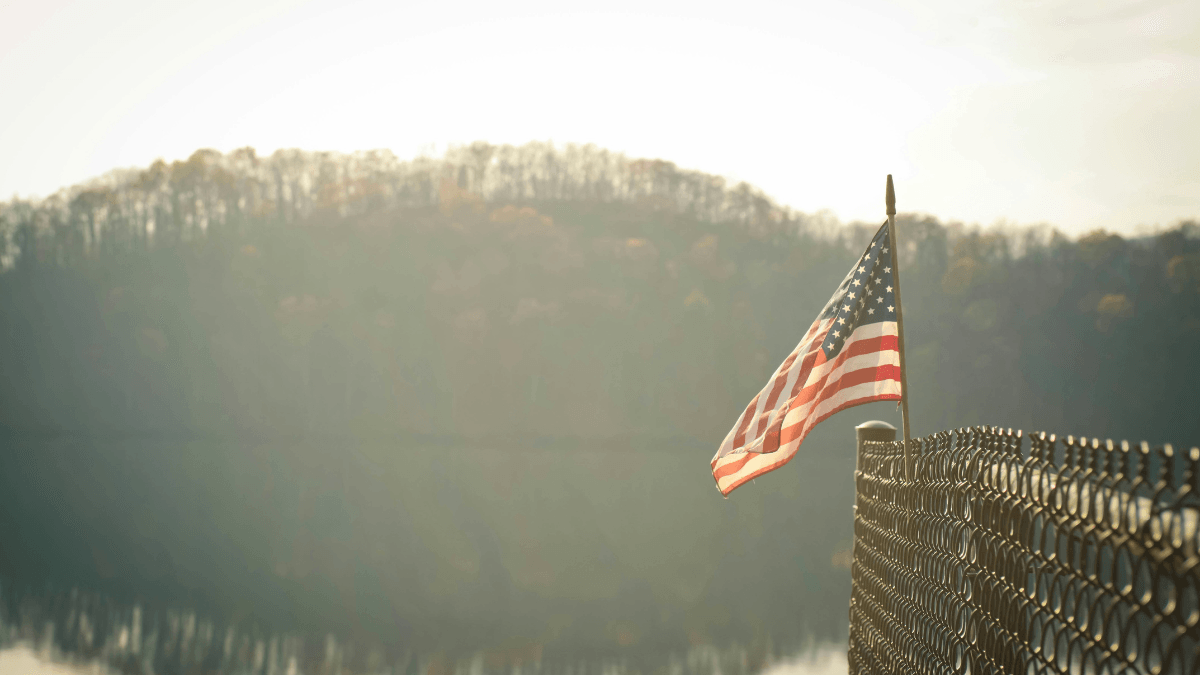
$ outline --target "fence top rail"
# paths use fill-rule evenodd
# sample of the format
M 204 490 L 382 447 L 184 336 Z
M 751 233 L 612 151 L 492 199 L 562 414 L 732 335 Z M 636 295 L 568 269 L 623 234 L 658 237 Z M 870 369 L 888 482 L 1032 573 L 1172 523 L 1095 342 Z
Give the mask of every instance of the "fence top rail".
M 938 432 L 911 441 L 914 461 L 927 460 L 937 453 L 959 448 L 974 447 L 977 439 L 993 439 L 979 449 L 986 453 L 1021 460 L 1033 460 L 1032 464 L 1049 469 L 1070 469 L 1133 479 L 1140 476 L 1146 482 L 1166 481 L 1167 485 L 1175 489 L 1191 486 L 1190 492 L 1200 499 L 1200 447 L 1177 449 L 1171 444 L 1153 446 L 1146 442 L 1134 443 L 1080 436 L 1061 437 L 1043 432 L 1026 435 L 1021 430 L 1003 429 L 999 427 L 967 427 Z M 864 457 L 903 458 L 904 444 L 900 441 L 867 441 L 861 445 Z

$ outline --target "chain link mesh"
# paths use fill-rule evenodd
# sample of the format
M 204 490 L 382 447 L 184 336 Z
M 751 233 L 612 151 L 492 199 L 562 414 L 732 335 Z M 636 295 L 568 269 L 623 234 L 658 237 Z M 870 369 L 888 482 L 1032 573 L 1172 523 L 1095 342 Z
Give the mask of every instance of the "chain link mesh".
M 1178 453 L 1173 448 L 1039 434 L 1026 438 L 1018 431 L 978 427 L 942 432 L 912 441 L 914 480 L 905 480 L 902 442 L 862 442 L 856 472 L 855 538 L 850 611 L 849 661 L 851 674 L 951 673 L 1094 674 L 1160 673 L 1174 675 L 1200 675 L 1200 527 L 1200 448 Z

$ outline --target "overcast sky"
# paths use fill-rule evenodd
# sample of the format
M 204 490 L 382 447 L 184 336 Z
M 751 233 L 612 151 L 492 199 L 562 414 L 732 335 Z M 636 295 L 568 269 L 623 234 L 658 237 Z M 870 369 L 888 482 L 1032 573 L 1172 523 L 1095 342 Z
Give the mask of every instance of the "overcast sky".
M 114 168 L 185 158 L 201 146 L 227 151 L 250 144 L 263 155 L 283 146 L 325 151 L 389 148 L 403 159 L 475 140 L 519 144 L 532 140 L 587 143 L 750 182 L 785 204 L 807 212 L 828 209 L 844 220 L 880 218 L 885 174 L 895 174 L 900 209 L 986 225 L 1003 219 L 1020 224 L 1048 222 L 1074 233 L 1100 227 L 1126 232 L 1200 216 L 1200 1 L 1089 0 L 1064 2 L 905 0 L 897 2 L 625 2 L 331 2 L 208 0 L 204 2 L 19 0 L 0 5 L 0 195 L 43 196 Z

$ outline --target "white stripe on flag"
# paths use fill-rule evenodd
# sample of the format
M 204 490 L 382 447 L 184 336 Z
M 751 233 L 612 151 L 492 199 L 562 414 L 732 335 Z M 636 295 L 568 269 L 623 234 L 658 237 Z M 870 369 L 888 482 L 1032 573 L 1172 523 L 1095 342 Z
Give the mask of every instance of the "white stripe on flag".
M 815 426 L 815 421 L 801 436 L 781 446 L 776 452 L 768 454 L 753 454 L 747 462 L 736 472 L 717 480 L 718 487 L 724 494 L 755 476 L 777 468 L 788 462 L 796 453 L 808 430 Z M 830 398 L 831 404 L 828 408 L 822 406 L 822 410 L 830 410 L 855 400 L 887 394 L 900 394 L 899 382 L 894 379 L 866 383 L 847 388 Z M 745 458 L 745 454 L 737 454 L 721 458 L 713 467 L 715 473 L 723 466 Z M 784 419 L 784 428 L 789 427 L 790 414 Z M 815 420 L 819 421 L 820 414 Z

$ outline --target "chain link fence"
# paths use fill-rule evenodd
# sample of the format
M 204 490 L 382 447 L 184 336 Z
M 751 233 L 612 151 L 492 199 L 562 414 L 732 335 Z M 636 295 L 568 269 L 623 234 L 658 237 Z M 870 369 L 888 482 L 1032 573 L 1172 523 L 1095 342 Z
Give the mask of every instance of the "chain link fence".
M 1200 675 L 1200 540 L 1197 523 L 1200 512 L 1200 451 L 1103 441 L 979 427 L 942 432 L 912 441 L 913 479 L 905 480 L 903 443 L 862 440 L 880 434 L 878 426 L 866 434 L 860 426 L 856 479 L 855 533 L 848 661 L 851 674 L 1021 673 L 1104 674 L 1159 673 L 1174 675 Z

